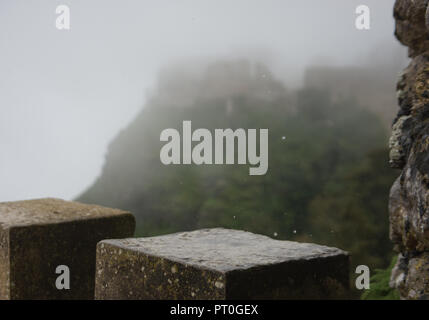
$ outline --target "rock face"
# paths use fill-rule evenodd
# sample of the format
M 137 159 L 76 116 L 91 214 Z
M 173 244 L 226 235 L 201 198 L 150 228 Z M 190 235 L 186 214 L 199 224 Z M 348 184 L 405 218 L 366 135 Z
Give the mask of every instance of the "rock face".
M 324 298 L 337 298 L 345 296 L 349 285 L 348 272 L 348 254 L 338 249 L 318 245 L 274 240 L 267 237 L 242 231 L 217 228 L 187 232 L 155 237 L 100 241 L 97 247 L 96 282 L 95 299 L 238 299 L 271 298 L 275 299 Z
M 129 237 L 133 235 L 135 226 L 134 218 L 130 213 L 115 209 L 64 201 L 57 199 L 42 199 L 16 202 L 0 203 L 0 299 L 94 299 L 95 251 L 97 242 L 103 239 Z M 56 285 L 56 280 L 59 275 L 55 273 L 58 265 L 66 265 L 70 271 L 70 290 L 57 290 Z
M 392 273 L 391 285 L 398 288 L 403 299 L 429 299 L 429 293 L 429 39 L 429 23 L 428 0 L 397 0 L 394 9 L 394 16 L 396 20 L 396 36 L 405 45 L 409 47 L 409 55 L 412 60 L 409 65 L 400 76 L 397 86 L 397 93 L 400 109 L 393 125 L 390 143 L 390 162 L 393 167 L 402 169 L 401 174 L 392 187 L 389 206 L 391 227 L 389 233 L 399 255 L 398 261 Z
M 396 27 L 395 34 L 399 41 L 409 48 L 409 53 L 410 57 L 413 57 L 423 53 L 429 48 L 429 41 L 428 37 L 429 33 L 426 24 L 427 21 L 425 17 L 428 1 L 426 0 L 397 0 L 394 7 L 394 17 L 396 21 Z

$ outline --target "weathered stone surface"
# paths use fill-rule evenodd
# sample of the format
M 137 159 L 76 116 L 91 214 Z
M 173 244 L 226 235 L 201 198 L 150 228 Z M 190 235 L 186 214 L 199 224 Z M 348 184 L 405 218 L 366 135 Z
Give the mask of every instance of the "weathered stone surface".
M 268 237 L 241 231 L 215 228 L 148 238 L 112 240 L 101 241 L 97 246 L 96 285 L 96 299 L 232 299 L 275 298 L 279 299 L 318 298 L 337 298 L 346 296 L 349 284 L 348 273 L 348 254 L 338 249 L 318 245 L 274 240 Z
M 412 57 L 417 55 L 429 49 L 429 34 L 426 27 L 425 21 L 425 17 L 428 0 L 397 0 L 394 9 L 394 15 L 396 23 L 396 27 L 395 34 L 400 42 L 409 47 L 409 55 Z
M 41 199 L 24 201 L 0 203 L 0 299 L 94 299 L 95 251 L 96 245 L 100 240 L 108 238 L 120 238 L 132 236 L 134 232 L 135 224 L 134 218 L 130 213 L 115 209 L 64 201 L 57 199 Z M 67 265 L 70 269 L 70 290 L 58 290 L 54 284 L 58 276 L 55 272 L 57 265 Z
M 411 257 L 405 257 L 401 254 L 399 255 L 397 264 L 392 271 L 390 286 L 398 288 L 403 299 L 414 299 L 425 300 L 429 299 L 427 288 L 429 285 L 429 252 L 425 252 L 420 254 L 414 255 Z
M 407 276 L 407 282 L 405 285 L 410 288 L 407 292 L 406 299 L 429 299 L 428 291 L 427 289 L 429 285 L 429 252 L 425 252 L 409 259 L 408 265 Z
M 400 108 L 398 115 L 393 125 L 390 143 L 390 162 L 393 167 L 402 169 L 401 175 L 391 188 L 389 209 L 390 215 L 390 237 L 395 244 L 395 248 L 399 253 L 399 259 L 392 273 L 391 286 L 398 288 L 403 299 L 428 299 L 429 295 L 428 267 L 429 263 L 429 94 L 429 13 L 427 0 L 397 0 L 395 5 L 394 14 L 396 21 L 396 35 L 401 42 L 409 47 L 410 55 L 413 59 L 398 80 L 397 89 L 397 95 Z

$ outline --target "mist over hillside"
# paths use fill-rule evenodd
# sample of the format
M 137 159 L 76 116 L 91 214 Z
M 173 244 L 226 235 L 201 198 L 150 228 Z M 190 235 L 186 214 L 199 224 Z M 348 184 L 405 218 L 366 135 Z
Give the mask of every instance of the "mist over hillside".
M 360 105 L 375 113 L 381 118 L 387 129 L 389 129 L 396 114 L 396 83 L 398 75 L 408 62 L 404 49 L 395 44 L 381 43 L 369 52 L 368 56 L 363 58 L 359 65 L 349 66 L 338 66 L 316 65 L 308 67 L 304 74 L 303 87 L 312 87 L 330 91 L 334 99 L 340 99 L 346 97 L 352 97 L 358 101 Z
M 207 227 L 226 227 L 248 230 L 280 239 L 293 239 L 330 244 L 352 251 L 355 261 L 377 267 L 385 266 L 391 257 L 385 206 L 390 185 L 396 174 L 391 170 L 379 170 L 387 167 L 387 125 L 380 116 L 386 107 L 377 105 L 391 89 L 387 84 L 393 79 L 376 76 L 381 70 L 366 67 L 358 68 L 348 79 L 345 69 L 328 68 L 309 70 L 305 86 L 300 89 L 289 89 L 262 63 L 239 58 L 212 62 L 198 70 L 187 71 L 186 65 L 165 69 L 161 75 L 156 90 L 135 120 L 114 139 L 110 145 L 101 176 L 76 200 L 130 210 L 137 217 L 137 235 L 144 236 Z M 191 120 L 193 129 L 204 128 L 211 130 L 219 128 L 269 128 L 269 170 L 264 176 L 249 176 L 247 165 L 163 165 L 160 160 L 160 151 L 164 143 L 160 141 L 160 133 L 166 128 L 174 128 L 181 132 L 184 120 Z M 357 78 L 366 77 L 365 85 L 359 87 L 359 95 L 351 94 Z M 352 240 L 349 236 L 351 230 L 360 230 Z M 364 194 L 371 189 L 371 202 Z M 379 96 L 374 94 L 374 87 L 380 88 Z M 322 225 L 323 221 L 333 221 L 331 225 Z M 337 79 L 343 77 L 344 81 L 337 85 Z M 318 78 L 309 75 L 319 73 Z
M 178 61 L 186 74 L 198 73 L 205 69 L 202 64 L 219 60 L 244 57 L 254 61 L 262 61 L 278 79 L 293 91 L 304 86 L 304 70 L 312 66 L 327 66 L 337 68 L 368 65 L 371 60 L 374 66 L 388 61 L 394 71 L 402 68 L 390 62 L 390 57 L 398 52 L 406 58 L 406 52 L 394 38 L 392 12 L 394 0 L 367 0 L 371 10 L 371 31 L 356 30 L 356 8 L 363 3 L 357 0 L 303 1 L 261 0 L 257 1 L 239 0 L 188 0 L 184 1 L 134 0 L 114 0 L 70 1 L 72 27 L 69 31 L 55 29 L 57 1 L 26 1 L 0 0 L 0 49 L 2 57 L 0 61 L 0 142 L 3 152 L 0 162 L 0 201 L 8 201 L 48 197 L 55 197 L 71 200 L 92 184 L 101 173 L 108 144 L 134 119 L 151 96 L 157 96 L 156 82 L 160 70 L 165 67 L 165 74 L 170 74 L 170 65 Z M 192 90 L 194 84 L 184 80 Z M 182 98 L 187 99 L 183 90 Z

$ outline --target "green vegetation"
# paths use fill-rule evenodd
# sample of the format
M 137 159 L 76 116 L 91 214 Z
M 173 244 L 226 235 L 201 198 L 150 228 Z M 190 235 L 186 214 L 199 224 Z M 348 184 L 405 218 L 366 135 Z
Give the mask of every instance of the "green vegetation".
M 370 269 L 385 268 L 392 257 L 391 246 L 388 237 L 388 193 L 397 173 L 387 167 L 386 131 L 378 117 L 367 109 L 362 108 L 356 99 L 334 96 L 329 91 L 307 88 L 294 92 L 287 91 L 265 71 L 263 81 L 256 75 L 241 76 L 240 83 L 252 83 L 252 89 L 220 94 L 218 79 L 209 73 L 202 81 L 198 96 L 182 106 L 170 104 L 168 88 L 175 87 L 170 84 L 159 92 L 146 106 L 132 124 L 117 137 L 110 146 L 103 173 L 93 186 L 80 197 L 80 201 L 128 209 L 137 216 L 137 236 L 149 236 L 208 227 L 223 227 L 247 230 L 280 239 L 314 242 L 338 247 L 352 253 L 352 271 L 357 264 L 369 265 Z M 204 128 L 211 130 L 218 128 L 269 128 L 269 169 L 265 176 L 249 176 L 248 165 L 162 165 L 159 158 L 160 149 L 164 143 L 159 141 L 160 132 L 167 128 L 181 129 L 183 120 L 191 120 L 193 129 Z M 220 77 L 222 84 L 234 76 Z M 212 88 L 218 89 L 217 95 L 206 92 Z M 225 84 L 228 89 L 235 86 Z
M 309 203 L 309 215 L 308 220 L 315 240 L 325 244 L 345 248 L 352 253 L 351 261 L 353 265 L 364 264 L 374 268 L 388 265 L 392 257 L 391 246 L 388 233 L 388 217 L 386 208 L 388 201 L 388 190 L 397 173 L 388 166 L 388 158 L 386 150 L 380 149 L 367 153 L 359 163 L 339 172 L 335 178 L 330 180 L 325 186 L 324 190 Z
M 389 284 L 391 272 L 396 262 L 396 256 L 392 261 L 390 265 L 387 269 L 377 269 L 374 274 L 371 278 L 370 285 L 370 289 L 364 292 L 361 297 L 362 300 L 398 300 L 400 299 L 398 291 L 395 289 L 390 288 Z

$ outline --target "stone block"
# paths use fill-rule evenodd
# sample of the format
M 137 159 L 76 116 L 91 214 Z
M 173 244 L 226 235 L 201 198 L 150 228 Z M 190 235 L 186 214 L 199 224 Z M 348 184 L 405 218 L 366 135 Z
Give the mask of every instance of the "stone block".
M 139 238 L 101 241 L 97 246 L 96 280 L 95 299 L 284 299 L 316 299 L 343 298 L 348 294 L 349 280 L 349 257 L 347 253 L 338 249 L 319 245 L 275 240 L 268 237 L 242 231 L 217 228 L 146 238 Z
M 129 212 L 92 205 L 88 205 L 56 199 L 40 199 L 23 201 L 0 203 L 0 299 L 94 299 L 95 257 L 96 245 L 101 239 L 130 237 L 134 234 L 135 222 L 134 218 Z M 60 265 L 66 265 L 70 271 L 70 289 L 57 289 L 56 282 L 58 275 L 55 268 Z

